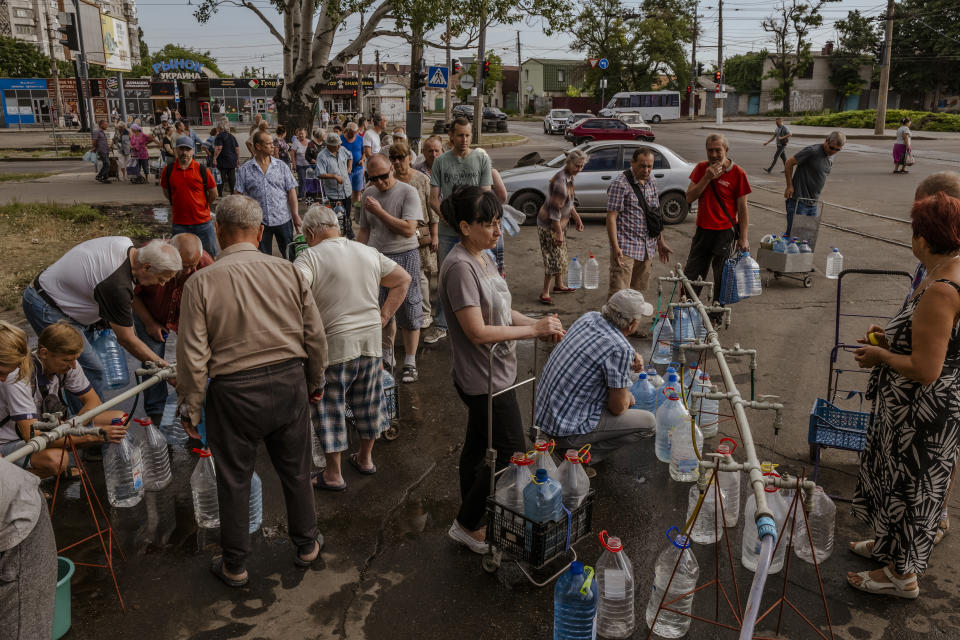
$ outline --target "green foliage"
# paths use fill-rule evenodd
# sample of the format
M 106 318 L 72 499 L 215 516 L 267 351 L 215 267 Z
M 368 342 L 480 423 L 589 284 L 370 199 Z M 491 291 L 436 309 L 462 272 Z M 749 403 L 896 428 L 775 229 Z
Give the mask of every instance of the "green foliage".
M 220 76 L 224 75 L 209 51 L 203 51 L 175 44 L 166 44 L 164 47 L 152 54 L 142 55 L 146 46 L 141 46 L 141 63 L 133 67 L 130 75 L 133 77 L 154 75 L 152 64 L 171 59 L 190 59 L 200 61 L 204 66 Z
M 0 36 L 0 77 L 23 78 L 44 78 L 50 75 L 51 68 L 50 58 L 42 53 L 38 47 L 11 37 Z
M 566 96 L 571 97 L 578 98 L 582 96 L 582 89 L 575 87 L 569 84 L 566 90 Z
M 773 13 L 762 21 L 762 29 L 771 34 L 775 49 L 767 55 L 773 65 L 766 76 L 777 81 L 778 87 L 773 93 L 775 99 L 783 101 L 785 110 L 790 108 L 790 94 L 796 78 L 803 74 L 812 62 L 811 45 L 809 38 L 810 31 L 822 26 L 823 19 L 820 11 L 824 4 L 840 0 L 814 0 L 808 5 L 801 0 L 780 0 Z
M 859 94 L 868 82 L 861 78 L 860 71 L 862 67 L 873 63 L 873 57 L 877 54 L 882 37 L 880 23 L 864 16 L 857 9 L 848 13 L 847 18 L 835 21 L 834 26 L 838 34 L 838 47 L 830 58 L 830 81 L 842 98 Z
M 736 88 L 738 94 L 756 93 L 760 91 L 763 74 L 763 65 L 767 55 L 767 51 L 763 50 L 758 53 L 749 53 L 736 55 L 724 60 L 724 82 Z
M 485 55 L 490 64 L 490 71 L 484 81 L 484 95 L 491 95 L 495 89 L 496 83 L 502 81 L 503 77 L 503 67 L 502 60 L 499 55 L 489 50 Z M 467 102 L 470 97 L 471 90 L 458 87 L 455 92 L 461 102 Z M 479 79 L 476 61 L 474 61 L 466 72 L 475 78 L 475 82 Z
M 890 129 L 899 128 L 902 118 L 909 117 L 912 121 L 910 129 L 914 131 L 960 131 L 960 115 L 895 109 L 886 111 L 885 128 Z M 832 114 L 808 116 L 793 121 L 792 124 L 801 125 L 846 128 L 858 128 L 873 129 L 876 118 L 876 110 L 855 110 Z
M 905 96 L 922 97 L 927 94 L 931 99 L 928 103 L 931 107 L 933 94 L 954 95 L 960 92 L 960 5 L 954 0 L 903 0 L 897 3 L 892 52 L 891 89 Z

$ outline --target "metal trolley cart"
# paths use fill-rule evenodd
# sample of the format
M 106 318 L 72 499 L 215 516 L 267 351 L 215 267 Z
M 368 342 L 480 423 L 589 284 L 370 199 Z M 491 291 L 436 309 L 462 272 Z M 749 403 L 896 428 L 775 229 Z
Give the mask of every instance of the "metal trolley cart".
M 580 505 L 571 511 L 564 508 L 565 517 L 558 521 L 538 522 L 528 519 L 523 514 L 499 503 L 495 500 L 496 466 L 497 451 L 493 448 L 492 404 L 495 397 L 529 384 L 532 385 L 531 400 L 531 425 L 535 416 L 535 408 L 538 344 L 533 340 L 533 376 L 497 392 L 493 392 L 491 375 L 488 379 L 487 403 L 488 407 L 488 445 L 486 460 L 490 470 L 490 491 L 487 501 L 487 542 L 490 550 L 482 557 L 482 568 L 489 573 L 497 573 L 505 557 L 514 561 L 527 580 L 538 587 L 543 587 L 561 575 L 578 558 L 572 545 L 589 535 L 591 528 L 594 493 L 592 489 Z M 492 369 L 494 351 L 491 347 L 489 361 Z M 546 577 L 542 580 L 536 579 L 545 573 Z
M 800 281 L 806 289 L 812 286 L 812 274 L 816 272 L 814 265 L 814 253 L 789 254 L 774 252 L 772 246 L 766 243 L 761 245 L 756 257 L 758 265 L 770 273 L 773 279 L 778 280 L 785 278 Z M 815 251 L 820 225 L 822 218 L 823 204 L 820 200 L 806 199 L 796 199 L 797 207 L 801 201 L 813 205 L 816 209 L 816 215 L 794 215 L 791 231 L 800 241 L 806 240 L 811 249 Z M 771 277 L 767 277 L 765 285 L 769 286 Z

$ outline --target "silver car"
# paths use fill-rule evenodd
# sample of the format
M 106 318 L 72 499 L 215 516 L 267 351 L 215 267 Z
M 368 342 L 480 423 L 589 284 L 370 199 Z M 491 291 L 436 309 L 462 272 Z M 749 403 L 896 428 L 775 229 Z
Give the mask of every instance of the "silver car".
M 575 206 L 580 214 L 606 214 L 607 192 L 611 180 L 629 167 L 634 150 L 641 145 L 654 150 L 654 167 L 652 175 L 656 178 L 665 224 L 678 224 L 685 219 L 690 210 L 685 194 L 689 183 L 689 176 L 695 165 L 687 161 L 675 152 L 659 144 L 630 141 L 594 141 L 575 147 L 588 154 L 588 162 L 575 179 Z M 562 154 L 547 163 L 512 169 L 500 172 L 508 193 L 508 203 L 527 215 L 526 223 L 533 223 L 540 208 L 545 200 L 550 178 L 563 167 L 566 155 Z
M 563 133 L 567 127 L 568 121 L 573 112 L 568 109 L 551 109 L 544 119 L 543 124 L 544 133 L 548 135 L 554 133 Z

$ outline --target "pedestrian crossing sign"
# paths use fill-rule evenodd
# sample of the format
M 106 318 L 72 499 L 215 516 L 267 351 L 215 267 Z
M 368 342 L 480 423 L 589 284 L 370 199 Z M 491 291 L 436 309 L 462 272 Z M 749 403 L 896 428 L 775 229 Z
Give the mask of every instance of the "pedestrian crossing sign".
M 428 87 L 433 88 L 446 88 L 448 85 L 448 68 L 439 66 L 430 66 L 428 69 Z

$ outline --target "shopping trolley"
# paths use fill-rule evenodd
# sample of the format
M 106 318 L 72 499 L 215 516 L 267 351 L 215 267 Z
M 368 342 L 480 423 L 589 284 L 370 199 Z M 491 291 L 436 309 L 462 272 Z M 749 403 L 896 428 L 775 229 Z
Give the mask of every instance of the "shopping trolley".
M 816 272 L 814 265 L 814 253 L 808 253 L 791 254 L 774 252 L 771 243 L 762 243 L 756 257 L 758 265 L 770 273 L 764 285 L 769 286 L 771 277 L 776 280 L 784 278 L 800 281 L 806 289 L 812 286 L 812 274 Z M 791 232 L 800 242 L 805 241 L 814 252 L 822 219 L 823 203 L 817 199 L 795 198 L 794 203 L 794 214 Z M 801 201 L 813 205 L 816 211 L 816 215 L 797 215 L 796 211 Z

